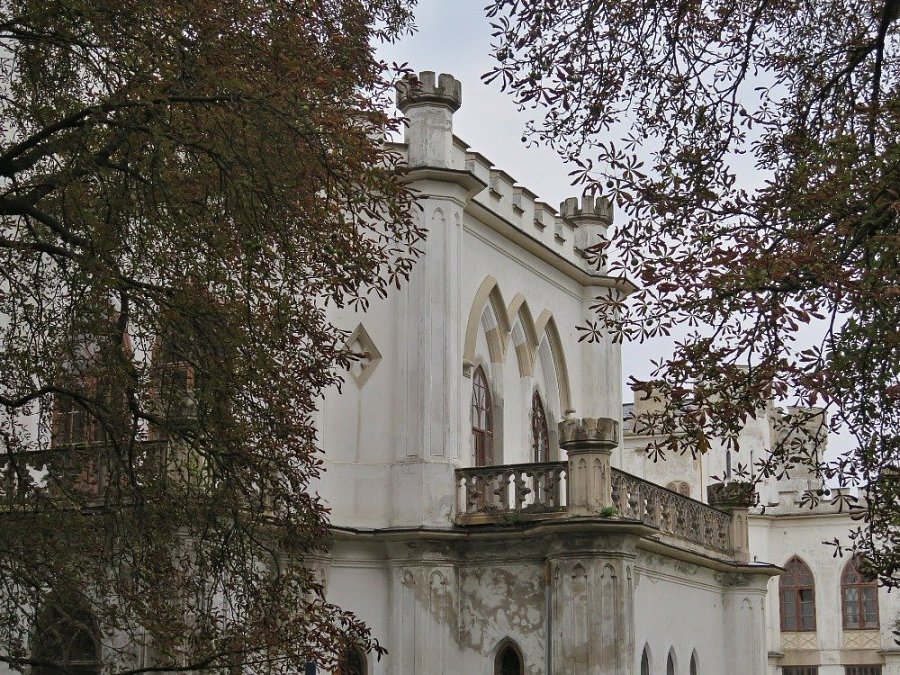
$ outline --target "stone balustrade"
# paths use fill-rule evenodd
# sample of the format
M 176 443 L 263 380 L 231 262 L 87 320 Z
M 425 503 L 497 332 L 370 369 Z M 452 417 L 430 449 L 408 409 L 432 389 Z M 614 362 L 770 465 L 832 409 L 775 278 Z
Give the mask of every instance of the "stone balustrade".
M 613 505 L 619 517 L 631 520 L 638 520 L 659 530 L 661 534 L 677 543 L 684 542 L 731 555 L 734 548 L 731 540 L 732 517 L 728 514 L 703 503 L 616 469 L 612 469 L 611 476 Z
M 460 525 L 505 524 L 539 520 L 572 518 L 580 515 L 569 501 L 568 462 L 546 462 L 457 469 L 456 473 L 458 496 L 456 524 Z M 599 517 L 614 520 L 639 521 L 657 530 L 661 540 L 674 545 L 706 553 L 731 556 L 734 552 L 732 515 L 619 470 L 611 469 L 611 505 L 599 512 Z
M 537 519 L 565 515 L 567 503 L 567 462 L 549 462 L 490 466 L 456 470 L 458 493 L 457 523 L 462 524 L 473 524 L 489 522 L 500 522 L 519 519 Z

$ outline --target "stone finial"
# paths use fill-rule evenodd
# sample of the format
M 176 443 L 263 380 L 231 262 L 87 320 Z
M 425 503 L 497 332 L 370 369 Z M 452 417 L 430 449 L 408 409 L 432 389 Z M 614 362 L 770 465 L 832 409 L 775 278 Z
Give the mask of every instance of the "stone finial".
M 560 204 L 560 213 L 564 218 L 574 221 L 577 225 L 581 221 L 599 222 L 604 226 L 610 226 L 613 221 L 613 206 L 609 199 L 604 197 L 584 196 L 580 199 L 576 197 L 569 197 Z
M 431 105 L 446 106 L 452 113 L 459 109 L 462 103 L 462 83 L 449 74 L 443 73 L 436 77 L 435 71 L 423 71 L 417 76 L 409 76 L 400 81 L 397 85 L 397 106 L 404 115 L 409 108 L 421 105 Z
M 559 423 L 559 445 L 568 452 L 583 450 L 597 450 L 609 452 L 618 445 L 619 429 L 619 422 L 610 418 L 569 418 Z

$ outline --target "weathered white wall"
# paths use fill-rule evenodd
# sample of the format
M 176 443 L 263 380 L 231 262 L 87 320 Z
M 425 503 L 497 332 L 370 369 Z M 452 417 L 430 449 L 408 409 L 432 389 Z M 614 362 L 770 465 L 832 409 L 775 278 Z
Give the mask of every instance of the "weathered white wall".
M 768 589 L 768 638 L 771 651 L 784 654 L 784 658 L 777 661 L 782 665 L 820 664 L 819 675 L 842 675 L 844 665 L 882 663 L 881 651 L 894 652 L 898 649 L 891 631 L 900 611 L 900 598 L 894 593 L 879 592 L 880 630 L 843 630 L 842 625 L 840 578 L 848 557 L 834 557 L 834 549 L 824 544 L 837 538 L 846 545 L 850 530 L 858 526 L 846 513 L 838 513 L 828 504 L 812 510 L 788 500 L 781 504 L 766 508 L 766 514 L 753 517 L 750 522 L 751 551 L 758 557 L 783 566 L 792 556 L 797 555 L 810 567 L 815 581 L 816 629 L 814 633 L 780 633 L 778 579 L 771 579 Z M 884 675 L 897 675 L 900 671 L 900 665 L 888 662 L 883 669 Z M 776 673 L 774 660 L 770 672 Z

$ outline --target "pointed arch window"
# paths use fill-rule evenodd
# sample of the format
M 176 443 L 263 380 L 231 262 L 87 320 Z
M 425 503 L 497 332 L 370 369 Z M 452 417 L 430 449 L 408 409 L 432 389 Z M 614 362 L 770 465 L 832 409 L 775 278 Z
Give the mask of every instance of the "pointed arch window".
M 513 642 L 507 641 L 501 648 L 496 655 L 494 671 L 495 675 L 524 675 L 524 660 L 520 652 Z
M 100 675 L 100 665 L 99 631 L 91 613 L 74 603 L 60 603 L 60 605 L 51 605 L 39 614 L 34 640 L 33 657 L 38 661 L 46 663 L 31 670 L 34 675 L 57 675 L 63 671 L 76 675 Z
M 843 628 L 847 630 L 858 630 L 877 629 L 879 625 L 878 599 L 877 584 L 874 579 L 867 578 L 861 571 L 861 559 L 856 556 L 848 561 L 843 570 L 841 577 L 841 588 Z
M 539 393 L 535 391 L 532 398 L 531 418 L 532 436 L 532 456 L 534 462 L 546 462 L 550 461 L 550 448 L 548 426 L 543 404 Z
M 344 653 L 338 665 L 338 669 L 335 671 L 335 675 L 367 675 L 368 672 L 366 654 L 358 647 L 352 647 Z
M 642 653 L 640 671 L 640 675 L 650 675 L 650 662 L 649 649 L 646 645 Z
M 789 560 L 785 567 L 785 574 L 780 578 L 779 589 L 782 631 L 816 631 L 814 578 L 811 571 L 805 563 L 796 556 Z
M 674 652 L 670 650 L 667 658 L 667 662 L 666 671 L 667 675 L 675 675 L 675 661 Z
M 476 466 L 486 466 L 493 463 L 492 443 L 493 439 L 492 400 L 489 385 L 483 369 L 480 365 L 473 374 L 473 388 L 471 412 L 472 431 Z
M 698 659 L 696 650 L 692 652 L 689 668 L 691 675 L 698 675 L 699 668 L 698 663 Z

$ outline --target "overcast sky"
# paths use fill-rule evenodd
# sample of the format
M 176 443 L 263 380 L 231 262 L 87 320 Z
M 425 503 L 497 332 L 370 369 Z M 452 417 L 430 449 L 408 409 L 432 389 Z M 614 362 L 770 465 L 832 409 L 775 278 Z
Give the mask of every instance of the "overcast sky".
M 580 195 L 580 189 L 571 186 L 567 167 L 554 152 L 542 147 L 526 147 L 520 139 L 529 115 L 519 112 L 508 94 L 501 92 L 498 84 L 485 85 L 479 78 L 493 66 L 490 57 L 491 28 L 483 10 L 486 0 L 420 0 L 416 13 L 417 33 L 395 45 L 389 45 L 380 50 L 383 58 L 400 63 L 407 62 L 414 71 L 428 70 L 450 73 L 463 83 L 463 106 L 454 116 L 454 133 L 523 185 L 534 192 L 544 201 L 556 206 L 567 197 Z M 660 339 L 641 345 L 624 345 L 623 350 L 623 386 L 629 375 L 648 377 L 652 369 L 650 362 L 665 355 L 672 342 Z M 623 391 L 625 402 L 633 398 L 628 388 Z

